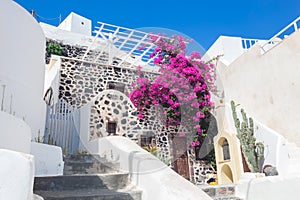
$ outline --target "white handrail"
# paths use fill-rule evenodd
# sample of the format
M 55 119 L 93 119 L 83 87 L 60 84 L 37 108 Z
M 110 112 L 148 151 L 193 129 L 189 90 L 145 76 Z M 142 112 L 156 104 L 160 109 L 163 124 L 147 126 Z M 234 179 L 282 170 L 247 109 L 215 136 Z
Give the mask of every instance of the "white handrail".
M 300 16 L 284 28 L 281 31 L 276 34 L 270 39 L 261 46 L 261 48 L 264 53 L 268 51 L 270 49 L 265 50 L 264 47 L 269 44 L 275 44 L 279 42 L 275 40 L 277 39 L 277 38 L 290 28 L 293 27 L 293 32 L 296 32 L 298 30 L 298 26 L 297 24 L 300 20 Z

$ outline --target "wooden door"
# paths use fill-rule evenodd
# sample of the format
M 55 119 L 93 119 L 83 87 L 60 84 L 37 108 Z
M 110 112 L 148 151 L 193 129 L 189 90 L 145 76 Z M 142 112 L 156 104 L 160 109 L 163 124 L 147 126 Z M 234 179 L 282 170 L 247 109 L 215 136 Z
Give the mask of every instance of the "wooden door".
M 175 171 L 182 176 L 188 180 L 190 180 L 189 166 L 188 164 L 187 145 L 187 141 L 185 137 L 175 137 L 172 139 L 172 143 L 171 147 L 172 147 L 171 151 L 173 160 L 172 161 L 172 166 L 173 166 Z

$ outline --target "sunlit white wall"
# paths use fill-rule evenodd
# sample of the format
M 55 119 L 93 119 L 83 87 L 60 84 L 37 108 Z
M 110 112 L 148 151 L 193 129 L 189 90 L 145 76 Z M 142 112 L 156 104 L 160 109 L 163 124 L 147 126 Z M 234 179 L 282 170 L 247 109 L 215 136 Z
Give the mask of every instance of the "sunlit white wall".
M 45 111 L 45 104 L 43 100 L 43 91 L 45 64 L 44 56 L 45 54 L 45 37 L 39 25 L 31 15 L 23 8 L 11 0 L 0 0 L 0 28 L 1 26 L 0 36 L 0 110 L 2 110 L 24 120 L 31 127 L 32 133 L 32 138 L 37 137 L 39 131 L 42 136 L 44 131 Z

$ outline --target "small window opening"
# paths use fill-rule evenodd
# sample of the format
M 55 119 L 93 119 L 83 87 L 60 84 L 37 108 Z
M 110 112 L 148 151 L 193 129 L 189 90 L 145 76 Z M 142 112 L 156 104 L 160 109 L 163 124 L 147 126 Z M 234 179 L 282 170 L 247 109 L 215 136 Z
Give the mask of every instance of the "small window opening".
M 223 159 L 226 160 L 230 160 L 230 156 L 229 147 L 228 141 L 225 139 L 223 142 L 222 146 L 223 152 Z
M 125 89 L 125 84 L 121 83 L 109 82 L 107 86 L 107 89 L 111 89 L 119 91 L 123 93 L 124 93 Z
M 117 123 L 115 122 L 108 122 L 107 125 L 107 131 L 110 135 L 111 134 L 115 135 L 116 133 L 117 127 Z
M 147 147 L 150 146 L 156 146 L 156 142 L 154 134 L 152 131 L 147 131 L 143 132 L 140 136 L 140 142 L 139 140 L 140 146 L 144 147 L 147 146 Z

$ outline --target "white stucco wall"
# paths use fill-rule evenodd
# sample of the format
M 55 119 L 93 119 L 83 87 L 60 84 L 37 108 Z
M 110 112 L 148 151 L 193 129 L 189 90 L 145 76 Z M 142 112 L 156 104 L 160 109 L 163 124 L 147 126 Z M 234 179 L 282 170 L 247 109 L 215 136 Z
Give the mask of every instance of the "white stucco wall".
M 262 124 L 254 119 L 254 133 L 257 140 L 263 143 L 265 148 L 264 151 L 264 165 L 270 165 L 275 166 L 280 176 L 281 175 L 285 175 L 289 173 L 289 155 L 290 151 L 289 150 L 289 145 L 290 145 L 287 139 L 285 138 L 280 134 Z
M 92 24 L 91 20 L 79 15 L 75 13 L 71 12 L 61 23 L 58 27 L 58 28 L 69 31 L 79 33 L 85 35 L 91 35 L 92 25 Z
M 244 53 L 244 50 L 242 44 L 242 38 L 240 37 L 234 37 L 224 36 L 220 36 L 213 44 L 208 50 L 204 56 L 205 57 L 203 58 L 208 60 L 216 56 L 223 56 L 220 58 L 225 64 L 229 64 L 232 62 L 237 58 Z
M 291 142 L 294 142 L 300 145 L 300 130 L 298 126 L 300 107 L 298 106 L 300 97 L 300 92 L 299 88 L 300 84 L 299 74 L 300 52 L 300 32 L 297 31 L 271 49 L 266 53 L 262 55 L 260 47 L 257 45 L 251 48 L 227 67 L 219 67 L 219 71 L 225 91 L 225 101 L 229 103 L 232 99 L 238 104 L 246 110 L 247 114 L 263 124 L 281 134 Z
M 248 192 L 245 199 L 250 200 L 273 200 L 294 199 L 299 199 L 300 176 L 300 175 L 294 175 L 292 176 L 284 176 L 286 177 L 280 176 L 267 177 L 252 179 L 252 180 L 249 184 Z
M 21 153 L 8 150 L 0 149 L 0 161 L 1 165 L 0 176 L 0 199 L 7 200 L 31 200 L 32 196 L 34 176 L 34 163 L 33 156 L 31 155 Z
M 267 40 L 257 39 L 247 39 L 239 37 L 229 36 L 225 36 L 221 35 L 213 44 L 207 51 L 203 57 L 204 60 L 209 60 L 217 56 L 221 56 L 220 59 L 224 64 L 228 65 L 231 63 L 249 49 L 258 43 L 260 44 L 264 44 L 268 41 Z M 270 49 L 275 45 L 273 44 L 268 44 L 263 48 L 266 50 Z M 277 38 L 272 41 L 279 41 Z
M 45 66 L 45 76 L 44 89 L 44 93 L 46 93 L 49 88 L 52 88 L 53 93 L 52 97 L 51 106 L 53 103 L 57 103 L 59 95 L 59 85 L 60 73 L 61 61 L 60 57 L 55 55 L 51 55 L 51 59 L 49 64 Z
M 46 37 L 47 38 L 48 38 L 60 41 L 66 44 L 75 45 L 87 46 L 91 45 L 93 41 L 93 37 L 91 36 L 78 33 L 69 31 L 67 30 L 56 27 L 42 22 L 40 22 L 40 26 L 41 26 Z M 97 40 L 97 42 L 96 43 L 100 45 L 103 44 L 102 46 L 105 46 L 103 40 Z
M 72 14 L 70 14 L 59 24 L 58 28 L 62 29 L 63 30 L 71 31 L 72 25 Z
M 89 140 L 90 135 L 89 132 L 90 132 L 89 127 L 89 120 L 87 120 L 90 116 L 90 110 L 92 103 L 90 102 L 86 103 L 88 104 L 83 105 L 80 109 L 80 124 L 79 135 L 80 139 L 79 144 L 79 149 L 80 151 L 84 151 L 87 149 L 89 142 L 90 138 Z
M 45 62 L 44 58 L 45 52 L 45 38 L 39 25 L 27 11 L 11 0 L 0 0 L 0 25 L 1 29 L 0 34 L 0 89 L 0 103 L 4 97 L 3 106 L 3 110 L 24 119 L 28 123 L 32 130 L 33 138 L 37 136 L 38 130 L 42 134 L 44 130 L 45 106 L 43 99 L 44 70 Z M 5 92 L 3 98 L 3 86 L 5 86 Z
M 201 199 L 206 200 L 212 199 L 208 195 L 191 183 L 179 175 L 156 158 L 129 139 L 121 136 L 109 136 L 88 142 L 88 152 L 99 154 L 106 157 L 109 160 L 120 162 L 120 167 L 121 171 L 129 173 L 133 184 L 134 184 L 139 188 L 143 190 L 143 194 L 142 199 L 146 200 L 161 199 L 184 200 L 182 199 L 197 200 Z
M 0 111 L 0 148 L 3 149 L 8 149 L 25 153 L 30 153 L 31 134 L 31 130 L 29 126 L 24 121 L 4 112 Z
M 64 164 L 63 160 L 62 149 L 59 147 L 40 143 L 32 142 L 31 145 L 31 151 L 30 153 L 34 156 L 35 168 L 35 176 L 52 176 L 63 175 L 63 170 Z

